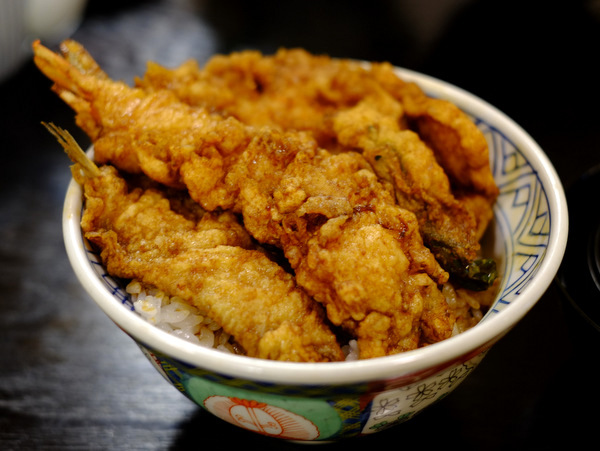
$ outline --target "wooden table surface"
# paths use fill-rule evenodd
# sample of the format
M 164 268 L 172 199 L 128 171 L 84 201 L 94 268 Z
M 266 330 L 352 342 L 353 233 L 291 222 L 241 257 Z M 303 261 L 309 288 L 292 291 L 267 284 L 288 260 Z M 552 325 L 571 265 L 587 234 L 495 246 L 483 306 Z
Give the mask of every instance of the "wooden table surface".
M 111 76 L 130 82 L 134 75 L 143 73 L 147 59 L 174 66 L 190 56 L 202 62 L 214 53 L 253 48 L 269 53 L 281 46 L 298 46 L 334 56 L 388 61 L 450 81 L 494 104 L 522 125 L 546 151 L 567 189 L 589 168 L 600 163 L 599 69 L 595 66 L 600 42 L 599 1 L 518 2 L 514 1 L 379 1 L 283 2 L 275 7 L 259 1 L 177 1 L 132 2 L 92 1 L 74 37 L 84 44 Z M 165 382 L 134 344 L 95 305 L 77 281 L 68 262 L 62 241 L 61 208 L 70 175 L 67 158 L 39 121 L 52 121 L 71 130 L 83 144 L 87 139 L 74 128 L 72 113 L 49 89 L 49 84 L 28 61 L 17 73 L 0 82 L 1 135 L 0 196 L 0 450 L 166 450 L 203 449 L 204 443 L 267 449 L 292 449 L 301 446 L 277 441 L 240 430 L 211 417 Z M 427 446 L 436 450 L 456 442 L 463 449 L 551 449 L 564 439 L 575 445 L 596 439 L 599 396 L 595 366 L 600 344 L 600 333 L 581 318 L 554 283 L 532 311 L 491 351 L 475 372 L 452 394 L 411 421 L 370 437 L 328 446 L 333 449 L 382 449 Z M 570 208 L 599 209 L 598 191 L 571 203 Z M 441 8 L 455 3 L 462 8 Z

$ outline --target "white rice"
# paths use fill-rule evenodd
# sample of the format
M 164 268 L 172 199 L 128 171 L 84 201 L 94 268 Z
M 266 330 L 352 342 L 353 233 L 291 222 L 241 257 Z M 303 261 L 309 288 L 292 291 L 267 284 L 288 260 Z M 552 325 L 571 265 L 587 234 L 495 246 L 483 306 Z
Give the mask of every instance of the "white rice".
M 351 361 L 360 359 L 359 358 L 359 353 L 358 344 L 356 340 L 352 338 L 347 345 L 342 346 L 342 350 L 344 353 L 346 357 L 345 361 Z
M 148 322 L 165 331 L 192 343 L 230 353 L 243 354 L 243 350 L 236 343 L 232 336 L 223 330 L 221 326 L 197 308 L 176 296 L 171 297 L 156 288 L 145 286 L 137 280 L 133 280 L 127 285 L 126 290 L 131 297 L 132 303 L 136 312 Z M 445 284 L 442 289 L 449 306 L 454 312 L 457 319 L 453 331 L 453 335 L 461 333 L 477 324 L 483 317 L 481 301 L 486 303 L 486 299 L 476 298 L 474 294 L 465 290 L 455 288 L 450 284 Z M 347 361 L 359 359 L 359 351 L 357 341 L 353 339 L 342 347 Z
M 158 289 L 143 286 L 140 282 L 134 280 L 127 285 L 126 290 L 130 295 L 135 310 L 142 318 L 161 329 L 192 343 L 230 353 L 237 353 L 235 343 L 231 336 L 223 330 L 221 326 L 195 307 L 176 296 L 170 297 Z
M 455 288 L 451 283 L 447 283 L 442 286 L 442 291 L 451 310 L 454 312 L 456 319 L 453 330 L 452 335 L 456 335 L 463 332 L 476 325 L 483 317 L 483 312 L 480 300 L 474 293 L 460 288 Z

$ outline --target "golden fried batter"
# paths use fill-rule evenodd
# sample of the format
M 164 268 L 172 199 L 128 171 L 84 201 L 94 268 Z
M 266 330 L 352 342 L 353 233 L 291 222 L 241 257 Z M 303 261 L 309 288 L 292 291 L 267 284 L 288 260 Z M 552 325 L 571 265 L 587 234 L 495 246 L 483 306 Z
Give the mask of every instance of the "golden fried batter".
M 467 115 L 449 101 L 427 97 L 416 84 L 405 82 L 397 76 L 389 63 L 373 63 L 366 65 L 356 61 L 330 58 L 326 56 L 312 55 L 301 49 L 281 49 L 273 55 L 263 55 L 255 50 L 214 56 L 202 69 L 192 60 L 174 69 L 167 69 L 151 62 L 144 77 L 137 80 L 138 85 L 147 90 L 170 90 L 187 103 L 213 109 L 235 117 L 246 123 L 254 125 L 267 125 L 284 129 L 311 131 L 322 146 L 326 147 L 332 136 L 330 117 L 337 112 L 353 106 L 365 99 L 377 102 L 379 110 L 386 113 L 392 104 L 386 96 L 399 101 L 393 108 L 401 108 L 402 114 L 398 119 L 403 128 L 413 125 L 426 142 L 431 146 L 443 168 L 457 186 L 473 189 L 493 200 L 498 191 L 489 168 L 487 144 L 484 137 Z
M 329 319 L 357 337 L 362 358 L 387 355 L 415 348 L 424 342 L 438 341 L 451 336 L 454 319 L 437 287 L 447 279 L 447 275 L 440 267 L 422 241 L 414 214 L 395 205 L 393 196 L 372 171 L 366 160 L 359 153 L 332 154 L 313 145 L 295 145 L 291 137 L 273 131 L 253 140 L 230 176 L 241 187 L 238 204 L 249 232 L 260 240 L 281 247 L 295 272 L 298 283 L 317 300 L 326 306 Z
M 250 237 L 233 214 L 226 212 L 219 214 L 203 213 L 197 208 L 188 208 L 185 200 L 168 198 L 161 192 L 154 189 L 130 188 L 111 165 L 102 167 L 100 175 L 92 178 L 83 176 L 76 165 L 73 176 L 85 187 L 86 207 L 81 226 L 86 238 L 100 247 L 102 260 L 111 275 L 128 279 L 137 279 L 183 299 L 199 308 L 231 334 L 250 356 L 280 360 L 308 362 L 342 360 L 343 355 L 335 336 L 323 322 L 323 312 L 313 300 L 297 287 L 292 276 L 270 260 L 262 251 L 253 249 Z M 173 202 L 177 204 L 177 212 L 172 209 Z
M 392 184 L 398 205 L 415 213 L 419 221 L 420 230 L 425 242 L 445 268 L 449 260 L 459 259 L 468 262 L 476 259 L 480 249 L 475 218 L 467 208 L 453 195 L 449 181 L 443 169 L 438 163 L 433 152 L 414 131 L 399 128 L 398 121 L 383 114 L 368 102 L 361 102 L 354 107 L 338 113 L 333 120 L 333 127 L 340 144 L 346 147 L 359 150 L 380 178 Z
M 407 83 L 396 76 L 392 66 L 386 63 L 373 66 L 372 71 L 374 76 L 383 87 L 388 92 L 401 102 L 404 107 L 407 121 L 433 150 L 438 160 L 458 190 L 475 192 L 493 202 L 499 194 L 489 166 L 489 156 L 487 143 L 482 133 L 468 116 L 450 101 L 428 97 L 415 83 Z
M 170 71 L 153 64 L 135 89 L 108 79 L 71 40 L 61 57 L 34 43 L 35 62 L 55 84 L 54 90 L 76 111 L 78 124 L 92 137 L 98 162 L 111 162 L 124 171 L 142 172 L 163 185 L 187 189 L 191 197 L 209 212 L 228 210 L 243 217 L 244 228 L 261 243 L 280 247 L 294 272 L 295 279 L 278 266 L 266 265 L 264 253 L 229 244 L 200 249 L 170 242 L 166 258 L 160 254 L 165 247 L 146 247 L 148 242 L 163 239 L 164 233 L 153 235 L 144 222 L 119 229 L 126 241 L 115 240 L 111 231 L 89 236 L 105 248 L 108 271 L 124 277 L 148 278 L 163 291 L 192 300 L 201 296 L 219 322 L 245 338 L 240 343 L 253 355 L 294 360 L 316 360 L 315 351 L 325 359 L 336 360 L 330 333 L 318 326 L 319 309 L 309 302 L 306 293 L 324 305 L 330 321 L 356 336 L 362 358 L 390 355 L 450 337 L 456 320 L 439 288 L 449 277 L 424 242 L 421 233 L 435 252 L 438 242 L 450 258 L 462 261 L 474 258 L 478 250 L 477 238 L 487 222 L 485 210 L 493 198 L 492 188 L 484 195 L 487 181 L 474 175 L 485 173 L 477 161 L 488 149 L 469 145 L 462 119 L 452 122 L 418 109 L 419 91 L 410 84 L 388 80 L 388 65 L 374 65 L 368 70 L 355 62 L 312 56 L 302 51 L 282 51 L 269 58 L 252 51 L 212 59 L 202 71 L 192 62 Z M 454 171 L 447 175 L 439 150 L 456 155 L 476 153 L 474 165 L 461 172 L 466 180 L 459 191 L 469 201 L 464 204 L 454 195 Z M 445 137 L 454 133 L 465 138 L 448 144 L 422 139 L 407 126 L 431 117 L 444 126 Z M 241 319 L 239 298 L 254 309 L 251 327 Z M 278 288 L 264 286 L 280 279 L 286 282 Z M 279 302 L 283 297 L 298 299 L 289 306 Z M 135 241 L 146 233 L 151 236 L 142 243 Z M 177 280 L 184 275 L 190 279 L 183 285 Z M 256 291 L 249 283 L 260 279 Z M 295 280 L 303 290 L 293 289 Z
M 478 257 L 480 236 L 492 217 L 492 204 L 498 192 L 489 168 L 487 144 L 482 134 L 468 117 L 452 103 L 428 97 L 413 83 L 407 83 L 396 76 L 391 65 L 384 63 L 365 65 L 358 62 L 312 55 L 301 49 L 282 49 L 270 57 L 253 51 L 214 56 L 202 69 L 192 60 L 173 70 L 150 63 L 144 78 L 136 80 L 138 85 L 149 91 L 167 89 L 188 104 L 209 108 L 237 118 L 247 124 L 310 132 L 321 146 L 333 151 L 352 150 L 363 152 L 379 176 L 394 183 L 399 204 L 417 214 L 424 240 L 444 267 L 466 266 Z M 468 195 L 470 202 L 463 203 L 463 198 Z M 409 126 L 419 133 L 410 132 Z

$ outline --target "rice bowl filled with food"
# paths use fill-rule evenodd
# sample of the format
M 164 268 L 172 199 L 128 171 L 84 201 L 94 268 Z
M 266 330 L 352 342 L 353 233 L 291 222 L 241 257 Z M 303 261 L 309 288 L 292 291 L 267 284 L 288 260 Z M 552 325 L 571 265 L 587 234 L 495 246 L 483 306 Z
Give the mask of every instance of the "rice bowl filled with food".
M 366 63 L 312 55 L 300 49 L 280 51 L 270 57 L 251 51 L 215 56 L 202 68 L 192 60 L 173 70 L 151 63 L 133 87 L 111 80 L 79 43 L 65 40 L 57 54 L 35 42 L 35 63 L 54 83 L 53 89 L 76 113 L 76 122 L 91 138 L 94 150 L 84 153 L 66 130 L 47 124 L 74 162 L 64 215 L 65 243 L 73 268 L 86 290 L 111 319 L 135 340 L 163 376 L 196 403 L 227 422 L 267 435 L 291 440 L 322 441 L 369 434 L 406 420 L 455 388 L 474 369 L 490 347 L 516 324 L 545 292 L 561 261 L 566 241 L 566 207 L 562 187 L 549 161 L 528 135 L 503 114 L 468 93 L 440 81 L 383 63 Z

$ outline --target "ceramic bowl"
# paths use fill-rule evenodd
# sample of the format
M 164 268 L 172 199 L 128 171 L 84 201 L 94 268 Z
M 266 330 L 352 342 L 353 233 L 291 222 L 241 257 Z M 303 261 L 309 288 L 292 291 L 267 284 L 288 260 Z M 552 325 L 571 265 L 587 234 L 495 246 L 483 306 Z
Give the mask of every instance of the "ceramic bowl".
M 429 95 L 451 100 L 471 116 L 488 140 L 492 170 L 500 192 L 494 211 L 495 217 L 484 243 L 485 253 L 496 258 L 502 283 L 493 306 L 478 325 L 463 333 L 428 347 L 392 356 L 367 360 L 330 363 L 296 363 L 269 361 L 224 353 L 189 343 L 160 330 L 137 315 L 123 287 L 106 273 L 97 255 L 83 238 L 79 224 L 82 205 L 82 193 L 75 181 L 69 185 L 64 208 L 64 238 L 69 259 L 80 282 L 97 304 L 120 328 L 134 339 L 158 371 L 181 392 L 214 415 L 237 426 L 269 436 L 302 441 L 327 441 L 373 433 L 406 421 L 456 388 L 477 366 L 491 346 L 504 336 L 532 307 L 542 296 L 555 276 L 565 250 L 568 224 L 568 217 L 564 191 L 553 167 L 544 153 L 526 132 L 501 112 L 473 95 L 439 80 L 399 68 L 398 76 L 418 83 Z

